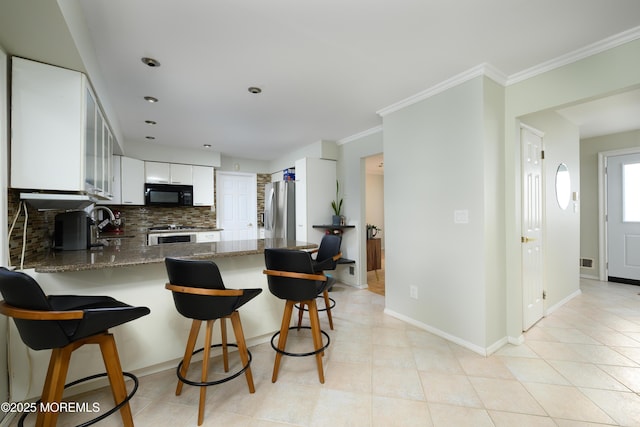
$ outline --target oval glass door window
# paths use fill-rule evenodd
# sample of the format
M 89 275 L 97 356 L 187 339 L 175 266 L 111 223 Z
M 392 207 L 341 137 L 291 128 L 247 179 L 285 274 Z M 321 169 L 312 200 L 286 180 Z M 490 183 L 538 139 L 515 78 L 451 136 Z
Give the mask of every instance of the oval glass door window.
M 556 196 L 559 207 L 564 210 L 568 207 L 570 201 L 571 195 L 571 191 L 570 174 L 567 165 L 562 162 L 557 168 L 555 184 L 556 186 Z

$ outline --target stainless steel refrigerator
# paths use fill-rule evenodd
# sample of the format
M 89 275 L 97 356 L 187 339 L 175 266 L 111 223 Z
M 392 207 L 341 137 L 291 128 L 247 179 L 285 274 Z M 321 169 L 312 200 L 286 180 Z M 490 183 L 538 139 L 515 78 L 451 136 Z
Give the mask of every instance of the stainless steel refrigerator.
M 264 214 L 265 232 L 265 238 L 280 238 L 288 240 L 296 240 L 295 229 L 295 181 L 279 181 L 265 184 L 265 210 Z

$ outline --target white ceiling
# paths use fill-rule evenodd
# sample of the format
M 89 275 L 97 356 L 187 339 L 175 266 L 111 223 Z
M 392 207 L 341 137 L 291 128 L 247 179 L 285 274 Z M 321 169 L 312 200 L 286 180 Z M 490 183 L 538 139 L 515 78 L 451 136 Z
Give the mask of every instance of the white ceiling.
M 638 89 L 587 102 L 573 106 L 563 108 L 556 111 L 572 122 L 580 126 L 580 134 L 581 138 L 587 138 L 605 135 L 615 133 L 640 129 L 640 89 Z
M 224 155 L 269 161 L 291 150 L 321 140 L 339 141 L 382 124 L 376 112 L 480 64 L 488 63 L 509 77 L 640 25 L 640 1 L 636 0 L 488 0 L 302 0 L 78 0 L 90 34 L 92 49 L 97 59 L 108 98 L 125 143 L 132 141 L 200 148 L 207 143 Z M 9 52 L 37 59 L 51 57 L 50 37 L 37 34 L 45 29 L 2 13 L 20 7 L 24 21 L 37 13 L 32 1 L 0 0 L 0 42 Z M 575 120 L 586 120 L 576 106 L 562 112 Z M 155 57 L 162 65 L 152 69 L 141 62 L 141 57 Z M 252 85 L 262 88 L 262 94 L 253 95 L 246 90 Z M 160 98 L 156 105 L 144 102 L 144 95 Z M 154 126 L 145 125 L 145 119 L 159 122 Z M 59 21 L 59 13 L 46 15 Z M 147 142 L 145 136 L 155 136 L 154 142 Z M 37 0 L 39 5 L 53 1 Z M 631 102 L 637 107 L 638 95 Z

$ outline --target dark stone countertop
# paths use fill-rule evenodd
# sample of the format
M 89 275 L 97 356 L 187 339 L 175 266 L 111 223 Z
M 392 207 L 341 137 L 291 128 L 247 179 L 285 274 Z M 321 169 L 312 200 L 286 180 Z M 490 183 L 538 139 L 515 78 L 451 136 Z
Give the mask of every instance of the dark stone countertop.
M 40 259 L 30 263 L 36 272 L 43 273 L 68 272 L 158 263 L 162 263 L 166 257 L 172 257 L 190 259 L 210 259 L 258 254 L 263 253 L 265 248 L 277 248 L 304 249 L 317 248 L 316 244 L 278 239 L 262 239 L 200 243 L 175 243 L 152 246 L 146 245 L 146 234 L 125 234 L 124 235 L 104 238 L 100 240 L 105 245 L 88 250 L 70 251 L 56 251 L 52 250 Z

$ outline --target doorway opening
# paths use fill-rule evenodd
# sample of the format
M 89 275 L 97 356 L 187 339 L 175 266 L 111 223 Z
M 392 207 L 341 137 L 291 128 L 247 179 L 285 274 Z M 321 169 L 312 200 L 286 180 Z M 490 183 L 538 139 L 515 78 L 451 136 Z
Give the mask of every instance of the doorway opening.
M 365 158 L 365 213 L 366 229 L 367 279 L 368 289 L 373 292 L 381 295 L 385 295 L 385 276 L 384 261 L 385 257 L 384 244 L 385 239 L 384 234 L 384 158 L 383 154 L 379 154 Z

